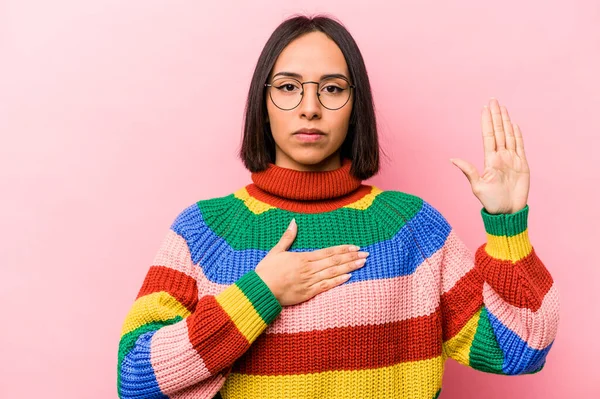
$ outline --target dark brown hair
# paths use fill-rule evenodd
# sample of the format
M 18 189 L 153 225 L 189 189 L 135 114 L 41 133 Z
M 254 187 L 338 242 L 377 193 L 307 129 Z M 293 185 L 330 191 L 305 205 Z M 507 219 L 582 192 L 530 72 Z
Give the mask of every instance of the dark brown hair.
M 245 107 L 243 139 L 239 155 L 247 169 L 253 172 L 258 172 L 266 169 L 269 163 L 275 163 L 275 144 L 267 117 L 265 85 L 279 55 L 288 44 L 302 35 L 315 31 L 322 32 L 337 44 L 344 56 L 349 70 L 351 82 L 355 85 L 353 106 L 347 136 L 341 147 L 341 157 L 352 159 L 351 173 L 357 178 L 366 179 L 376 174 L 379 169 L 379 147 L 374 107 L 368 75 L 361 53 L 356 43 L 346 28 L 339 22 L 327 16 L 320 15 L 312 17 L 295 16 L 282 22 L 274 31 L 263 48 L 253 74 Z

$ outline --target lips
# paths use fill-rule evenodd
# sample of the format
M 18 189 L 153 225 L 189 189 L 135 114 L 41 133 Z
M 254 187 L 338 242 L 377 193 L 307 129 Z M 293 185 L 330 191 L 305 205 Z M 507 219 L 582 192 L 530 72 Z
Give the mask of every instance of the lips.
M 300 129 L 294 133 L 294 137 L 303 142 L 315 142 L 321 140 L 325 135 L 323 132 L 317 129 Z
M 325 133 L 318 129 L 301 129 L 297 131 L 293 134 L 312 135 L 325 135 L 323 134 Z

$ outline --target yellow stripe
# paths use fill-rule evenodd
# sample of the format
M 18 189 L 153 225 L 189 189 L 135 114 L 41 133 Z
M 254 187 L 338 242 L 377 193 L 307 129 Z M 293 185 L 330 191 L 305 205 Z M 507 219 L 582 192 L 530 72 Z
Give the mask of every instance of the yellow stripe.
M 240 332 L 245 336 L 250 344 L 266 329 L 267 325 L 261 317 L 245 294 L 240 290 L 238 286 L 234 284 L 227 288 L 215 297 L 217 301 L 232 320 Z
M 190 313 L 179 301 L 166 292 L 157 292 L 137 298 L 125 319 L 122 331 L 122 336 L 144 325 L 152 322 L 169 320 L 179 316 L 186 318 Z
M 487 254 L 494 258 L 501 260 L 509 260 L 513 262 L 516 262 L 524 258 L 531 253 L 532 247 L 528 235 L 528 229 L 519 234 L 511 237 L 501 236 L 497 236 L 487 233 L 487 244 L 485 248 Z
M 372 186 L 371 192 L 360 199 L 348 205 L 344 206 L 344 208 L 350 208 L 360 210 L 364 210 L 370 207 L 377 196 L 384 191 L 374 186 Z
M 275 209 L 276 208 L 259 200 L 251 196 L 248 192 L 245 187 L 235 192 L 234 195 L 237 198 L 243 201 L 247 208 L 252 212 L 257 215 L 267 211 L 271 209 Z
M 441 387 L 444 362 L 441 356 L 432 359 L 405 363 L 383 368 L 347 371 L 332 371 L 309 374 L 267 376 L 249 375 L 233 373 L 229 375 L 223 387 L 220 391 L 224 399 L 236 398 L 255 399 L 281 399 L 285 398 L 306 399 L 320 398 L 337 399 L 352 399 L 356 398 L 367 399 L 396 398 L 404 397 L 414 399 L 432 399 Z
M 245 187 L 234 192 L 234 197 L 244 202 L 245 206 L 252 212 L 257 215 L 265 212 L 271 209 L 276 209 L 276 208 L 253 197 L 249 194 Z M 370 207 L 377 196 L 384 191 L 374 186 L 372 186 L 371 192 L 360 199 L 354 202 L 344 206 L 344 208 L 348 208 L 360 210 L 364 210 Z
M 471 346 L 476 333 L 481 312 L 481 308 L 465 325 L 458 334 L 443 344 L 444 353 L 458 362 L 469 367 L 469 355 Z

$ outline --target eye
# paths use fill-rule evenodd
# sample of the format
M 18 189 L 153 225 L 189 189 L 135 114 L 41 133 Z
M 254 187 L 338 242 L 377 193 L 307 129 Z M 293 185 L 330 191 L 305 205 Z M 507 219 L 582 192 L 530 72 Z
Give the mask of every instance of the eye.
M 285 93 L 290 93 L 300 89 L 299 85 L 292 82 L 277 82 L 273 84 L 275 88 Z
M 344 89 L 334 85 L 326 85 L 328 86 L 324 86 L 322 90 L 326 92 L 326 94 L 337 94 L 341 93 Z

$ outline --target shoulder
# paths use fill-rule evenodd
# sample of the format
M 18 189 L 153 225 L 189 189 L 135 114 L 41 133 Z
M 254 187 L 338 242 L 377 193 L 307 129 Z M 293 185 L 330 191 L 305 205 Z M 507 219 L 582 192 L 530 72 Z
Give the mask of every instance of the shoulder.
M 235 199 L 233 194 L 229 194 L 224 196 L 205 199 L 201 199 L 183 208 L 176 216 L 170 228 L 184 237 L 191 231 L 195 231 L 202 227 L 206 226 L 207 219 L 213 219 L 225 214 L 230 210 Z
M 425 199 L 417 195 L 405 192 L 394 190 L 389 190 L 381 191 L 377 197 L 382 207 L 401 216 L 404 222 L 414 225 L 426 225 L 430 228 L 440 228 L 446 231 L 449 227 L 449 223 L 439 210 L 433 205 Z

